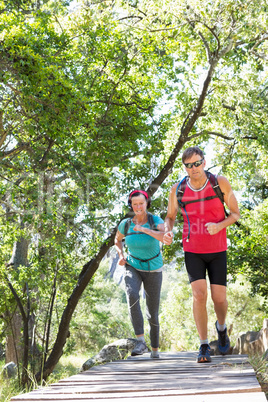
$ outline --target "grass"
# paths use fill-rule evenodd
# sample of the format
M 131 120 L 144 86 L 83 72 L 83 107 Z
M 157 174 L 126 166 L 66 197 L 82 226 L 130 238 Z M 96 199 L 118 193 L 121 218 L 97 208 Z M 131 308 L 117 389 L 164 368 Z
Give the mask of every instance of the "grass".
M 47 386 L 60 380 L 60 379 L 67 378 L 80 372 L 80 370 L 83 364 L 89 357 L 89 355 L 79 354 L 73 354 L 75 355 L 62 356 L 59 362 L 56 366 L 53 372 L 49 377 L 46 383 Z M 19 385 L 17 379 L 6 379 L 1 376 L 0 381 L 0 402 L 9 402 L 12 396 L 15 396 L 25 392 Z M 0 360 L 0 371 L 1 373 L 5 364 L 4 360 Z M 33 383 L 33 389 L 38 386 Z
M 265 393 L 267 401 L 268 399 L 268 364 L 267 355 L 266 357 L 259 355 L 249 356 L 249 361 L 253 368 L 256 374 L 258 381 L 261 386 L 262 390 Z
M 52 374 L 49 376 L 47 384 L 50 384 L 58 381 L 61 379 L 69 377 L 78 373 L 81 369 L 84 362 L 89 359 L 89 355 L 81 354 L 72 354 L 74 355 L 62 356 L 62 357 L 59 362 L 56 366 Z

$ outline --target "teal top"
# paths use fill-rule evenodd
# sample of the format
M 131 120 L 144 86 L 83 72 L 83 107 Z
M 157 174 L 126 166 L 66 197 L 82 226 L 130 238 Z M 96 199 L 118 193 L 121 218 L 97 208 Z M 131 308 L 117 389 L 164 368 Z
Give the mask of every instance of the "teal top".
M 131 219 L 131 223 L 128 232 L 128 234 L 125 238 L 125 243 L 128 249 L 127 263 L 138 270 L 147 271 L 152 271 L 160 269 L 163 265 L 163 261 L 162 256 L 160 250 L 160 242 L 156 239 L 144 233 L 134 231 L 133 229 L 135 225 Z M 120 222 L 118 229 L 120 233 L 124 235 L 124 229 L 126 222 L 129 219 L 125 219 Z M 153 219 L 156 227 L 164 222 L 160 217 L 153 215 Z M 147 222 L 142 226 L 150 229 L 150 224 Z M 140 261 L 143 260 L 147 260 L 152 259 L 148 261 Z

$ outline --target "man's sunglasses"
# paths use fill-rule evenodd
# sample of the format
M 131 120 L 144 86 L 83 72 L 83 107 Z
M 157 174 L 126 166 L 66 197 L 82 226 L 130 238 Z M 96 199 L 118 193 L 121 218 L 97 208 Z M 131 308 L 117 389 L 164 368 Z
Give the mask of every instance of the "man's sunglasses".
M 202 159 L 193 163 L 184 163 L 184 164 L 187 169 L 191 169 L 193 166 L 198 167 L 203 163 L 204 159 Z

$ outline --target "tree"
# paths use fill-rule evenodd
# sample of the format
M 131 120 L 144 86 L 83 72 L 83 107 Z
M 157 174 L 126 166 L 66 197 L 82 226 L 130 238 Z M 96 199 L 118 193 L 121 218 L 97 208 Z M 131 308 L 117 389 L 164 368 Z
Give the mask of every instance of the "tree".
M 242 273 L 244 275 L 248 278 L 252 285 L 252 293 L 264 296 L 267 300 L 268 293 L 267 284 L 267 275 L 268 271 L 267 268 L 268 246 L 267 239 L 268 217 L 268 202 L 267 199 L 253 209 L 244 212 L 244 220 L 246 227 L 244 227 L 237 233 L 231 255 L 230 261 L 231 271 L 234 276 Z
M 103 1 L 96 4 L 87 1 L 70 19 L 58 2 L 44 4 L 31 14 L 31 19 L 27 20 L 24 14 L 4 12 L 5 22 L 0 29 L 5 30 L 5 37 L 1 44 L 1 58 L 4 68 L 2 87 L 5 92 L 3 103 L 6 107 L 2 125 L 6 134 L 2 134 L 3 164 L 2 176 L 6 177 L 6 168 L 12 168 L 12 187 L 7 180 L 3 182 L 3 204 L 16 218 L 18 208 L 35 210 L 41 195 L 36 191 L 37 173 L 44 189 L 44 201 L 34 217 L 27 218 L 29 231 L 23 235 L 37 234 L 42 241 L 36 249 L 32 247 L 37 263 L 37 277 L 43 260 L 44 267 L 51 261 L 50 289 L 54 289 L 55 277 L 66 291 L 64 295 L 65 303 L 54 345 L 41 371 L 36 374 L 36 379 L 46 378 L 58 362 L 68 335 L 71 318 L 81 296 L 113 242 L 119 215 L 111 213 L 119 194 L 123 194 L 138 184 L 154 195 L 176 166 L 176 159 L 185 144 L 204 143 L 210 138 L 216 138 L 228 156 L 234 148 L 256 141 L 266 147 L 263 137 L 266 127 L 265 118 L 265 75 L 263 54 L 267 48 L 267 29 L 265 23 L 266 5 L 264 1 L 228 1 L 224 3 L 207 1 L 180 2 L 118 2 Z M 78 245 L 84 247 L 81 235 L 86 235 L 88 239 L 86 246 L 91 248 L 90 261 L 82 254 L 81 258 L 85 263 L 79 276 L 75 265 L 74 272 L 61 260 L 60 268 L 55 262 L 56 250 L 61 256 Z M 169 107 L 168 112 L 157 104 L 165 99 Z M 254 125 L 254 135 L 248 133 L 249 123 Z M 22 193 L 20 200 L 14 198 L 18 188 Z M 11 285 L 15 280 L 15 271 L 8 278 Z M 22 165 L 27 167 L 27 175 L 21 175 Z M 71 273 L 71 280 L 66 280 L 66 272 Z M 15 145 L 10 154 L 8 144 Z M 106 227 L 112 228 L 107 238 Z M 79 198 L 79 192 L 88 196 Z M 255 79 L 263 77 L 263 83 Z M 247 70 L 247 81 L 243 76 Z M 151 165 L 154 159 L 154 172 Z

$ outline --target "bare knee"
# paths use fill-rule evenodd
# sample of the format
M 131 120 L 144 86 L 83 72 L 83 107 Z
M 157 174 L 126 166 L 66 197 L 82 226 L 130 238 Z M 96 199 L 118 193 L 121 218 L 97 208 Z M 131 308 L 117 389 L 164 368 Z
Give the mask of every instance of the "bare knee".
M 222 286 L 216 285 L 212 285 L 211 288 L 211 295 L 214 305 L 221 306 L 226 306 L 227 304 L 226 292 L 226 288 Z
M 193 299 L 195 303 L 202 304 L 206 304 L 207 298 L 207 291 L 202 289 L 195 289 L 193 292 Z
M 227 308 L 228 304 L 227 299 L 225 298 L 214 298 L 213 301 L 215 307 L 220 308 Z

